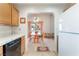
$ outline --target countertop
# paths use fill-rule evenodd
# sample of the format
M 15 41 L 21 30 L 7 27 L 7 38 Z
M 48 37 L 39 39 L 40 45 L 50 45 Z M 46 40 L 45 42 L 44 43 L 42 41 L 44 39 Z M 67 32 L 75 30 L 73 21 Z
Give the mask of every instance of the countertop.
M 0 46 L 5 45 L 5 44 L 17 39 L 18 38 L 22 37 L 23 36 L 25 35 L 23 34 L 11 34 L 13 35 L 9 35 L 0 37 Z

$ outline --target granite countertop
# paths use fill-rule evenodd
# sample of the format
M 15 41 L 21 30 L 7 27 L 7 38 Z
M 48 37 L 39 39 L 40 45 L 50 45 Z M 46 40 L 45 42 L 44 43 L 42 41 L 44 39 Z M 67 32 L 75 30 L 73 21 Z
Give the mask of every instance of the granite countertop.
M 0 46 L 5 45 L 5 44 L 17 39 L 18 38 L 22 37 L 23 36 L 25 35 L 23 34 L 11 34 L 13 35 L 9 35 L 0 37 Z

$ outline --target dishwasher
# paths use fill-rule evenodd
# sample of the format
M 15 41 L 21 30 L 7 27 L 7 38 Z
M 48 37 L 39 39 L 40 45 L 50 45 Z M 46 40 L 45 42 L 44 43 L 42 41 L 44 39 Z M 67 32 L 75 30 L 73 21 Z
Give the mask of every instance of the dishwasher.
M 19 38 L 15 40 L 8 43 L 3 46 L 3 56 L 21 56 L 21 38 Z

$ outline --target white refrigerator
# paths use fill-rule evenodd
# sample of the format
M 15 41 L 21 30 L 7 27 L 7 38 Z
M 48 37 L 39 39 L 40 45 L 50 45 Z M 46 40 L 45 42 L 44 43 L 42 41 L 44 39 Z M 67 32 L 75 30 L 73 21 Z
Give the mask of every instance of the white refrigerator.
M 58 36 L 59 34 L 58 43 L 58 54 L 61 56 L 79 56 L 79 4 L 76 4 L 70 8 L 65 12 L 62 14 L 59 20 L 59 31 L 58 34 L 59 32 Z

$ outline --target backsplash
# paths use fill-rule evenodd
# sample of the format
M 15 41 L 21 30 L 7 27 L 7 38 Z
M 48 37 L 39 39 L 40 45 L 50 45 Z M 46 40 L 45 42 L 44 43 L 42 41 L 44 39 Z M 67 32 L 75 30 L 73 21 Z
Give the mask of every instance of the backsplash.
M 11 26 L 8 26 L 0 25 L 0 36 L 10 35 L 11 33 Z
M 16 34 L 20 33 L 20 31 L 19 27 L 13 27 L 15 26 L 11 27 L 11 32 L 12 34 Z
M 19 27 L 8 26 L 0 25 L 0 36 L 7 36 L 13 34 L 17 34 L 21 31 L 19 31 Z

